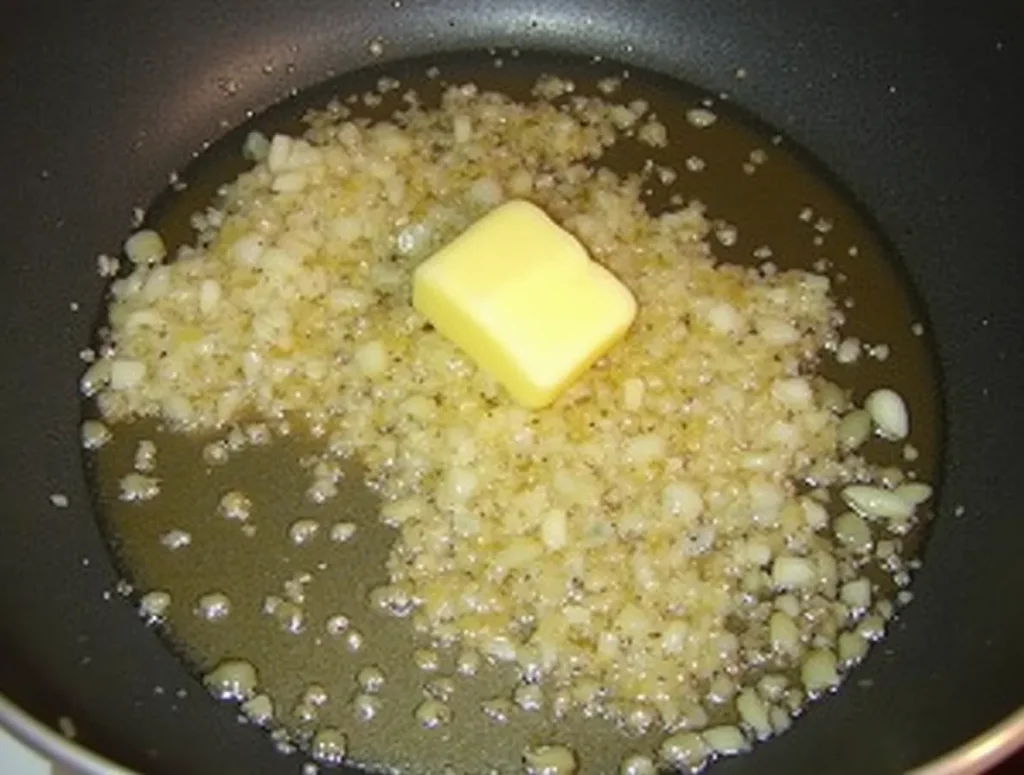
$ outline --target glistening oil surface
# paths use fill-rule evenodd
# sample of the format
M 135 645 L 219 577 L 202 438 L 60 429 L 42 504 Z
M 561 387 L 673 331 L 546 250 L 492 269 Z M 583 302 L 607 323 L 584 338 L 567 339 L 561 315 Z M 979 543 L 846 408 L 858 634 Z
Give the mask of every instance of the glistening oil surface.
M 557 742 L 574 747 L 586 773 L 614 772 L 623 754 L 655 747 L 657 738 L 629 739 L 598 719 L 553 725 L 546 713 L 513 712 L 507 725 L 494 724 L 479 708 L 482 700 L 509 693 L 516 680 L 511 668 L 485 668 L 476 679 L 456 675 L 453 654 L 441 653 L 437 672 L 414 668 L 414 651 L 427 645 L 416 639 L 407 620 L 387 618 L 368 609 L 367 592 L 387 579 L 384 565 L 393 534 L 377 522 L 374 496 L 362 483 L 357 461 L 347 471 L 338 497 L 316 506 L 304 496 L 310 479 L 298 460 L 321 447 L 299 430 L 266 446 L 249 446 L 220 467 L 206 464 L 201 452 L 210 439 L 170 435 L 151 422 L 115 428 L 115 439 L 95 456 L 94 474 L 104 527 L 128 579 L 141 591 L 164 590 L 172 597 L 165 618 L 170 641 L 201 672 L 227 658 L 248 660 L 258 669 L 261 690 L 273 698 L 276 721 L 295 726 L 294 708 L 310 685 L 323 687 L 327 698 L 307 724 L 344 729 L 355 761 L 437 774 L 450 765 L 456 772 L 518 771 L 523 744 Z M 870 441 L 864 453 L 877 463 L 905 465 L 929 482 L 936 473 L 940 436 L 937 378 L 926 338 L 911 329 L 923 320 L 881 238 L 828 176 L 768 130 L 714 99 L 715 124 L 700 129 L 687 120 L 687 111 L 707 104 L 708 95 L 687 86 L 633 70 L 611 100 L 645 99 L 668 129 L 669 146 L 659 150 L 624 141 L 600 162 L 622 171 L 639 169 L 649 159 L 679 172 L 673 184 L 654 183 L 648 201 L 653 210 L 664 206 L 673 194 L 705 202 L 709 215 L 733 225 L 713 247 L 721 260 L 748 264 L 769 257 L 781 267 L 811 269 L 827 260 L 838 298 L 852 302 L 844 334 L 890 348 L 886 360 L 863 356 L 856 366 L 840 366 L 826 356 L 823 373 L 851 390 L 858 404 L 873 387 L 892 386 L 905 396 L 914 422 L 910 441 L 920 454 L 912 464 L 903 463 L 901 446 Z M 355 114 L 381 118 L 399 106 L 402 92 L 413 87 L 430 106 L 445 83 L 469 82 L 525 99 L 537 77 L 545 73 L 573 79 L 579 92 L 597 93 L 598 79 L 623 74 L 615 64 L 507 52 L 432 58 L 352 75 L 309 91 L 257 117 L 205 151 L 181 176 L 187 189 L 167 192 L 151 209 L 148 223 L 161 231 L 171 248 L 190 239 L 189 216 L 209 203 L 218 187 L 248 167 L 239 150 L 249 130 L 299 132 L 298 116 L 336 96 L 369 91 L 383 74 L 402 82 L 377 108 L 353 103 Z M 127 504 L 118 500 L 118 480 L 129 471 L 140 439 L 156 441 L 161 494 L 150 502 Z M 454 678 L 451 725 L 425 731 L 412 718 L 429 682 L 443 676 Z M 355 719 L 356 674 L 364 667 L 377 666 L 386 674 L 377 715 L 369 724 Z M 218 516 L 218 502 L 229 491 L 243 491 L 253 504 L 245 522 Z M 297 599 L 302 616 L 288 627 L 263 611 L 268 596 Z M 213 622 L 195 613 L 200 597 L 221 592 L 230 602 L 229 615 Z M 317 520 L 320 530 L 306 542 L 296 543 L 288 531 L 300 518 Z M 346 543 L 330 540 L 331 527 L 338 522 L 355 522 L 357 531 Z M 189 545 L 172 550 L 165 539 L 174 530 L 189 534 Z M 341 614 L 349 619 L 348 631 L 330 634 L 327 621 Z M 915 551 L 920 534 L 908 538 L 906 550 Z

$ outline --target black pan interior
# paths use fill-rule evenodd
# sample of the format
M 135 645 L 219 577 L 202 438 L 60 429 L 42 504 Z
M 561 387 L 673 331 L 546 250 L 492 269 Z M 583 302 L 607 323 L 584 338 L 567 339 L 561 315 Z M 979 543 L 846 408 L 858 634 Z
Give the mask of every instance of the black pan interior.
M 941 507 L 914 604 L 857 676 L 871 685 L 847 690 L 815 710 L 793 731 L 751 756 L 721 764 L 721 772 L 896 772 L 933 758 L 1001 719 L 1024 699 L 1024 625 L 1016 593 L 1024 584 L 1019 548 L 1024 537 L 1015 477 L 1021 466 L 1022 311 L 1024 178 L 1016 104 L 1024 81 L 1024 52 L 1018 4 L 878 2 L 824 6 L 805 0 L 762 2 L 572 2 L 546 7 L 519 0 L 495 6 L 481 2 L 240 2 L 196 2 L 158 8 L 125 2 L 57 7 L 13 7 L 1 34 L 0 103 L 7 107 L 0 131 L 6 194 L 0 225 L 3 346 L 0 397 L 6 428 L 0 454 L 3 521 L 0 548 L 0 690 L 50 725 L 71 717 L 83 743 L 146 773 L 295 772 L 299 761 L 275 757 L 260 732 L 236 724 L 232 710 L 214 704 L 112 589 L 117 579 L 90 510 L 76 437 L 78 350 L 87 345 L 103 292 L 92 261 L 96 253 L 113 250 L 127 232 L 133 206 L 145 205 L 206 141 L 295 89 L 375 60 L 369 43 L 380 41 L 385 59 L 452 49 L 508 45 L 596 54 L 649 67 L 723 92 L 810 148 L 855 191 L 894 242 L 928 308 L 942 362 L 948 438 Z M 47 496 L 67 492 L 72 507 L 56 511 Z

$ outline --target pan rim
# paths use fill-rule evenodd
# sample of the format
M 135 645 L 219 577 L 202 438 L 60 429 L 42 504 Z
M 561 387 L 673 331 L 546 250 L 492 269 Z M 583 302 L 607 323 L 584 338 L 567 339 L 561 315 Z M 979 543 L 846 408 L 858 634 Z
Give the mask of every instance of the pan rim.
M 53 760 L 53 763 L 68 767 L 77 775 L 143 775 L 138 772 L 124 767 L 83 745 L 61 734 L 17 705 L 4 694 L 0 692 L 0 726 L 34 751 Z
M 932 761 L 910 771 L 907 775 L 978 775 L 1006 760 L 1017 751 L 1024 749 L 1024 704 L 1000 722 L 971 740 Z
M 137 771 L 126 768 L 57 732 L 0 693 L 0 726 L 29 747 L 82 775 L 143 775 Z M 907 775 L 978 775 L 1006 760 L 1016 752 L 1024 748 L 1024 704 L 997 724 L 939 757 L 908 772 Z

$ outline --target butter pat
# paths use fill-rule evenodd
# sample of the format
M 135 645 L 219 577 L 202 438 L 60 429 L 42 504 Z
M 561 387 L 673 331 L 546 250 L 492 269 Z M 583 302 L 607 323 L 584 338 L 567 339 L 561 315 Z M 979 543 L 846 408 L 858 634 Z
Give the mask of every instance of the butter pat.
M 630 291 L 607 269 L 593 261 L 576 238 L 553 222 L 540 208 L 526 201 L 513 200 L 494 209 L 416 269 L 413 284 L 413 306 L 440 332 L 501 383 L 516 401 L 529 408 L 541 408 L 551 402 L 623 336 L 635 317 L 637 305 Z

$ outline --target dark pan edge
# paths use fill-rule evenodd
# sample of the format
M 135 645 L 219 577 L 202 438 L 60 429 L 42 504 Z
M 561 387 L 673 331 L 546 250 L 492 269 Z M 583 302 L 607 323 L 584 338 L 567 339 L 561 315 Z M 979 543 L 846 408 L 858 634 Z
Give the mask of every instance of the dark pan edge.
M 82 775 L 142 775 L 136 771 L 127 769 L 62 735 L 40 721 L 0 694 L 0 725 L 27 746 Z M 1024 750 L 1024 705 L 1000 723 L 937 759 L 911 771 L 906 775 L 979 775 L 1006 760 L 1019 750 Z
M 0 693 L 0 726 L 30 748 L 81 775 L 142 775 L 136 771 L 127 769 L 62 735 L 27 712 Z
M 1000 723 L 973 739 L 937 759 L 911 771 L 908 775 L 980 775 L 1006 760 L 1019 750 L 1024 750 L 1024 705 Z

